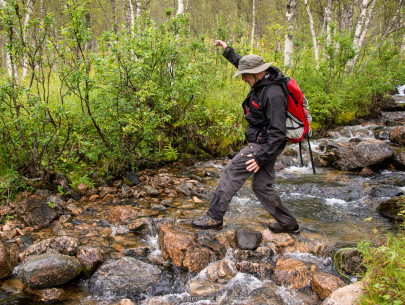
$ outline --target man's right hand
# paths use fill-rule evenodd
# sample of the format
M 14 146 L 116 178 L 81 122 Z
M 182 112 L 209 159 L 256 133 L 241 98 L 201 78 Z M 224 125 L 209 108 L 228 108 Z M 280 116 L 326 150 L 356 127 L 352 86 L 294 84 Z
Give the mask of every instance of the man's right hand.
M 225 50 L 227 46 L 227 45 L 224 41 L 218 40 L 217 41 L 216 39 L 215 44 L 216 47 L 221 46 L 223 50 Z

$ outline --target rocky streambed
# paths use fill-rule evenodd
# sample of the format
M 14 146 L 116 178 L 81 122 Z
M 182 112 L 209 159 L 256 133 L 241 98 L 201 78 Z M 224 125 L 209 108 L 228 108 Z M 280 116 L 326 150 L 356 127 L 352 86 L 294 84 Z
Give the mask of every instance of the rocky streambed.
M 190 220 L 204 215 L 222 169 L 230 160 L 226 158 L 201 162 L 191 166 L 177 163 L 167 167 L 128 174 L 120 179 L 101 181 L 94 188 L 83 184 L 72 190 L 64 176 L 59 177 L 64 193 L 54 194 L 46 190 L 20 194 L 15 203 L 1 208 L 2 221 L 9 220 L 1 226 L 0 257 L 0 304 L 44 304 L 50 302 L 61 304 L 321 304 L 341 304 L 361 293 L 361 256 L 354 247 L 359 240 L 373 241 L 376 231 L 396 230 L 395 215 L 396 203 L 405 192 L 404 123 L 403 112 L 385 112 L 381 118 L 358 125 L 332 130 L 325 138 L 312 141 L 318 174 L 312 175 L 307 150 L 304 155 L 305 166 L 300 168 L 296 145 L 289 145 L 277 164 L 278 171 L 276 185 L 282 196 L 299 220 L 302 230 L 301 235 L 273 234 L 266 227 L 271 220 L 251 191 L 248 182 L 233 200 L 226 216 L 224 230 L 199 231 L 190 226 Z

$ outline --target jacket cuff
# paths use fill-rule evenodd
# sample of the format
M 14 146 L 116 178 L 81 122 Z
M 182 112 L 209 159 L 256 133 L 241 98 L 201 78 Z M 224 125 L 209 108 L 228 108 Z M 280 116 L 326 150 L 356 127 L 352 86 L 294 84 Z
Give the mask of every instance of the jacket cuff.
M 226 58 L 228 57 L 232 49 L 233 48 L 229 46 L 228 45 L 224 51 L 223 51 L 222 55 Z
M 255 160 L 259 167 L 261 167 L 266 163 L 256 154 L 258 153 L 254 153 L 252 154 L 254 159 Z

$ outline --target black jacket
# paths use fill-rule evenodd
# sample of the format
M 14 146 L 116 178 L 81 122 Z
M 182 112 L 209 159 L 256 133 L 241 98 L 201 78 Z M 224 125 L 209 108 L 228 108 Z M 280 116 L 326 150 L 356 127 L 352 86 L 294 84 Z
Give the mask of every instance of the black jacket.
M 281 85 L 282 81 L 282 75 L 276 67 L 270 67 L 267 71 L 266 76 L 257 82 L 250 91 L 242 105 L 245 115 L 245 117 L 249 124 L 245 132 L 245 136 L 248 142 L 253 142 L 262 144 L 262 149 L 253 155 L 255 160 L 259 166 L 266 164 L 271 155 L 284 148 L 286 144 L 286 122 L 288 98 L 286 93 Z M 228 46 L 224 51 L 223 56 L 237 68 L 241 56 L 236 53 L 233 48 Z

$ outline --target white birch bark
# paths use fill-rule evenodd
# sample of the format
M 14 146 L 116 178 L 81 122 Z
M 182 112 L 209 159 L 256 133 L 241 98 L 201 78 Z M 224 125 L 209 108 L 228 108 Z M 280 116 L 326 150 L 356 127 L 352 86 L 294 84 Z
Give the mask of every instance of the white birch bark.
M 30 20 L 33 10 L 33 0 L 28 0 L 27 3 L 26 7 L 27 11 L 25 17 L 23 29 L 23 38 L 22 36 L 23 42 L 24 44 L 28 44 L 27 37 L 28 32 L 27 31 L 28 24 Z M 27 58 L 26 54 L 23 55 L 22 66 L 22 78 L 26 78 L 25 77 L 27 74 L 28 67 L 27 66 Z
M 296 1 L 294 0 L 287 0 L 286 12 L 287 26 L 287 31 L 285 35 L 284 59 L 284 65 L 287 66 L 292 66 L 293 64 L 293 46 L 294 26 L 294 22 L 296 10 Z
M 15 81 L 18 77 L 16 68 L 12 61 L 12 57 L 10 52 L 6 46 L 5 56 L 6 58 L 6 65 L 9 77 L 12 78 L 13 78 L 13 76 Z M 1 7 L 6 7 L 6 3 L 5 0 L 0 0 L 0 3 Z M 8 37 L 5 37 L 5 45 L 7 46 L 9 43 Z
M 318 45 L 317 40 L 314 23 L 313 17 L 312 15 L 308 1 L 309 0 L 304 0 L 306 8 L 309 18 L 310 24 L 310 28 L 312 37 L 314 52 L 315 61 L 317 66 L 318 66 L 319 58 L 319 49 Z
M 255 37 L 256 19 L 256 1 L 254 0 L 252 2 L 252 22 L 251 39 L 251 52 L 253 52 L 254 48 L 255 41 Z
M 355 49 L 358 50 L 359 43 L 362 31 L 364 20 L 366 16 L 367 12 L 367 8 L 369 1 L 370 0 L 362 0 L 361 12 L 359 16 L 353 40 L 353 44 Z
M 329 46 L 331 45 L 331 29 L 330 25 L 332 17 L 331 10 L 332 0 L 328 0 L 325 9 L 325 15 L 326 33 L 327 37 L 326 41 L 328 47 Z
M 136 9 L 135 17 L 138 18 L 140 17 L 141 11 L 141 0 L 136 0 L 135 3 L 135 11 Z
M 183 14 L 184 14 L 184 1 L 182 0 L 178 0 L 178 9 L 176 15 L 177 16 Z
M 401 50 L 401 60 L 403 60 L 405 55 L 405 31 L 404 31 L 402 43 Z
M 130 30 L 131 36 L 133 39 L 134 35 L 134 30 L 135 20 L 134 9 L 133 5 L 132 0 L 128 0 L 129 2 L 129 14 L 130 26 Z

